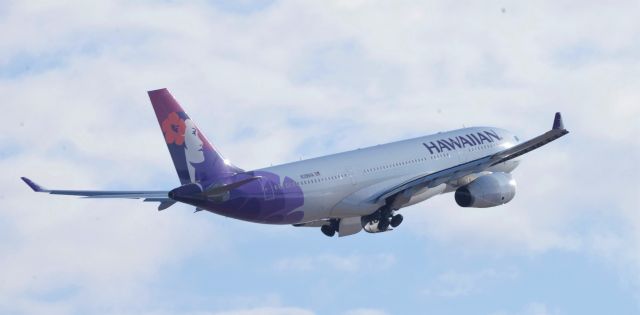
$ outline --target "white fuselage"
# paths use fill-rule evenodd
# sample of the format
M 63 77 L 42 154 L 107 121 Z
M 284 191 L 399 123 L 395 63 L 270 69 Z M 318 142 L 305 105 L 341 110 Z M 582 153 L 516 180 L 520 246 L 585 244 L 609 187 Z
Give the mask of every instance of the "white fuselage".
M 311 221 L 329 217 L 338 218 L 361 216 L 372 213 L 383 204 L 368 202 L 364 199 L 370 197 L 371 193 L 391 187 L 420 175 L 428 174 L 442 170 L 498 152 L 514 146 L 518 141 L 517 137 L 505 130 L 491 127 L 471 127 L 366 148 L 260 169 L 277 174 L 282 178 L 290 177 L 298 183 L 304 192 L 305 200 L 302 210 L 305 214 L 304 221 Z M 405 207 L 425 200 L 435 195 L 452 191 L 478 176 L 474 175 L 454 182 L 416 192 Z M 511 172 L 519 163 L 512 160 L 492 167 L 489 171 Z M 444 145 L 437 140 L 446 139 L 460 140 L 459 136 L 469 140 L 459 145 Z M 474 135 L 490 131 L 498 135 L 500 139 L 487 137 L 490 141 L 479 139 Z

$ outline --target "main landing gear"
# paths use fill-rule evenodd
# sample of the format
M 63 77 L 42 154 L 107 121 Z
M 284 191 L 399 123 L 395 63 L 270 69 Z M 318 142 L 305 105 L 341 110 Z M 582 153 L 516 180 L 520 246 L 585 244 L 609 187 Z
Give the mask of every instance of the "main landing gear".
M 380 217 L 377 226 L 379 232 L 383 232 L 388 230 L 390 225 L 393 229 L 397 227 L 401 224 L 403 220 L 403 216 L 400 214 L 393 214 L 393 211 L 381 211 Z
M 390 228 L 397 228 L 402 222 L 404 217 L 400 214 L 396 214 L 386 206 L 371 214 L 361 218 L 361 223 L 364 230 L 370 233 L 376 233 L 388 231 Z M 321 232 L 329 237 L 333 237 L 339 229 L 339 219 L 331 219 L 328 224 L 321 226 Z
M 377 211 L 370 215 L 366 216 L 362 218 L 362 222 L 364 230 L 370 233 L 376 233 L 388 231 L 389 227 L 396 228 L 401 224 L 403 220 L 403 216 L 400 214 L 394 214 L 394 210 L 391 209 L 387 206 L 383 206 Z

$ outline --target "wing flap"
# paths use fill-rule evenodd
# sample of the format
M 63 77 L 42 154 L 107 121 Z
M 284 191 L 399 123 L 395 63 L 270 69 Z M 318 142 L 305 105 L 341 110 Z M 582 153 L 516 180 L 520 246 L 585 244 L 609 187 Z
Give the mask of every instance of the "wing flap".
M 490 162 L 490 155 L 482 158 L 455 166 L 447 169 L 432 173 L 419 176 L 413 179 L 398 185 L 379 194 L 373 196 L 370 201 L 376 203 L 381 200 L 392 196 L 398 193 L 409 189 L 418 190 L 426 188 L 432 188 L 444 183 L 478 172 L 480 172 L 492 165 Z

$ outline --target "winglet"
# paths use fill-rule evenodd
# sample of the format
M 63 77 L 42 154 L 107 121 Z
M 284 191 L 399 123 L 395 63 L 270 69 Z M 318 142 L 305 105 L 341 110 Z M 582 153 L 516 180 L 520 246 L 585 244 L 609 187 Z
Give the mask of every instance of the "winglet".
M 21 177 L 21 178 L 33 191 L 38 192 L 48 192 L 48 190 L 37 184 L 31 180 L 25 177 Z
M 556 112 L 552 129 L 558 129 L 563 130 L 565 129 L 564 126 L 560 112 Z

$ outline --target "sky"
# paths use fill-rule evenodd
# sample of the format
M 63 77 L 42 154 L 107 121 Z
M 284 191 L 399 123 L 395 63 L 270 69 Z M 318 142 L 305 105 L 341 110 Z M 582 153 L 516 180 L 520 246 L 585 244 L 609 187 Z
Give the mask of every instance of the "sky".
M 491 315 L 632 314 L 640 313 L 640 154 L 640 26 L 638 1 L 481 1 L 211 1 L 2 1 L 0 7 L 0 86 L 2 121 L 0 128 L 0 314 L 295 315 L 487 314 Z M 167 87 L 225 157 L 247 170 L 469 126 L 495 126 L 510 130 L 526 140 L 550 129 L 555 111 L 561 111 L 570 134 L 525 156 L 514 175 L 519 187 L 515 199 L 504 206 L 484 209 L 459 208 L 450 193 L 402 210 L 405 222 L 393 232 L 328 239 L 316 229 L 246 223 L 177 205 L 158 213 L 156 204 L 130 200 L 92 200 L 33 193 L 18 177 L 26 175 L 46 187 L 77 189 L 171 189 L 179 184 L 145 91 Z

